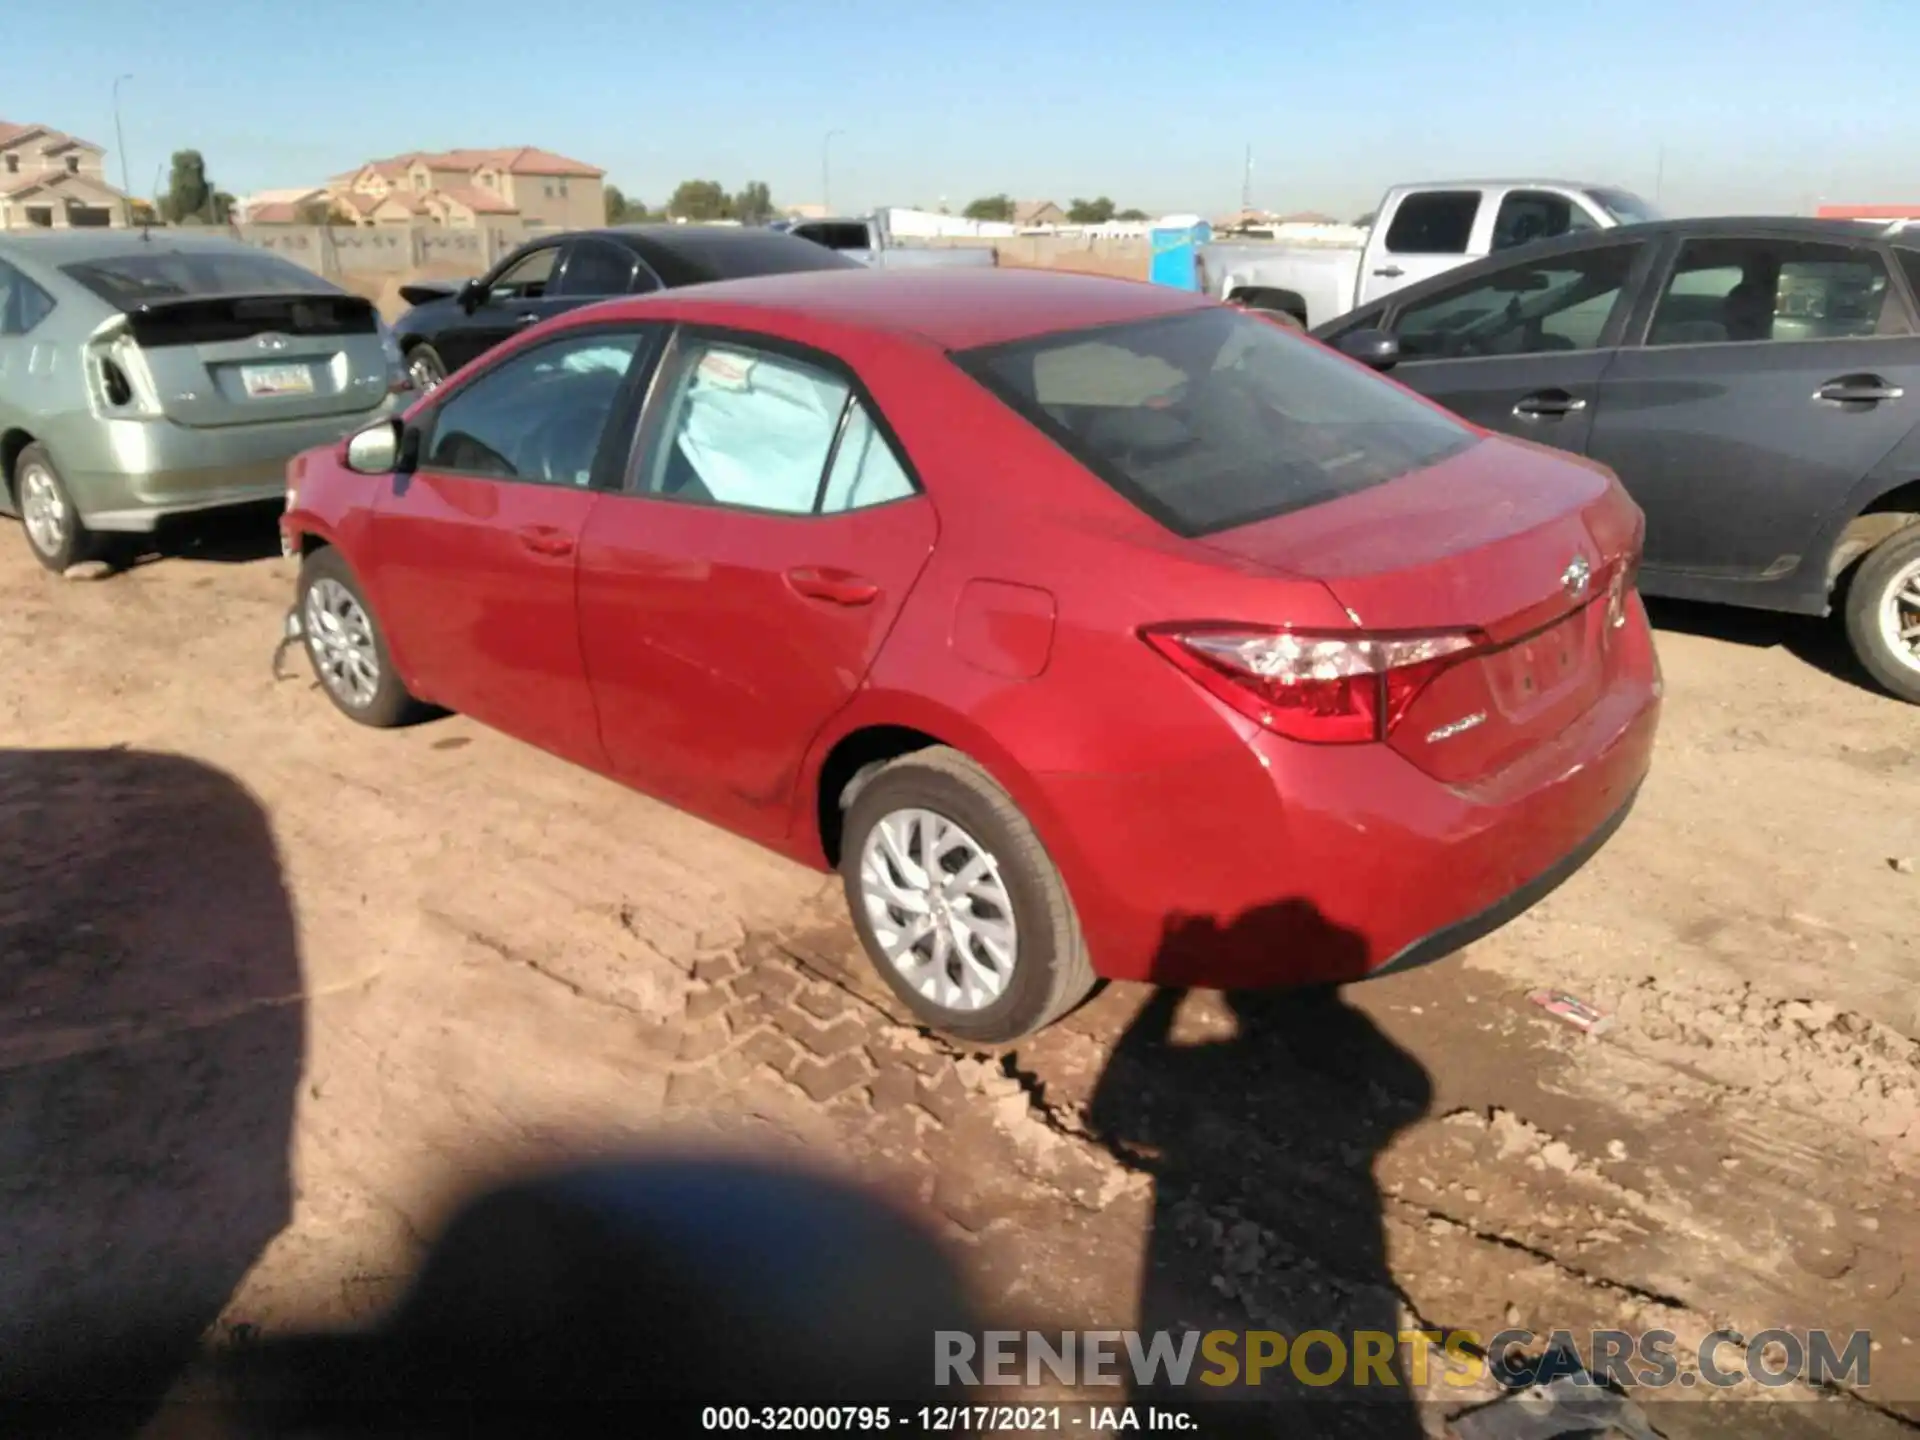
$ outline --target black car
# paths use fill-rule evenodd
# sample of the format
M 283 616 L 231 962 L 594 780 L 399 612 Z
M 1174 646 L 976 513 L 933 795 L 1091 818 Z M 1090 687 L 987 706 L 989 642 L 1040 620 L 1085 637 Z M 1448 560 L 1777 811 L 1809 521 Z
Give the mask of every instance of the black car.
M 712 225 L 643 225 L 543 235 L 508 254 L 485 276 L 462 283 L 417 283 L 401 287 L 401 295 L 411 306 L 394 328 L 411 378 L 419 390 L 432 390 L 451 373 L 522 328 L 571 309 L 605 299 L 734 278 L 810 270 L 862 268 L 857 262 L 803 239 L 763 229 Z
M 1793 219 L 1685 219 L 1581 233 L 1503 253 L 1402 290 L 1311 332 L 1480 425 L 1590 457 L 1611 467 L 1647 514 L 1646 553 L 1639 579 L 1642 593 L 1815 615 L 1842 607 L 1851 646 L 1867 670 L 1894 695 L 1920 704 L 1920 234 L 1848 221 Z

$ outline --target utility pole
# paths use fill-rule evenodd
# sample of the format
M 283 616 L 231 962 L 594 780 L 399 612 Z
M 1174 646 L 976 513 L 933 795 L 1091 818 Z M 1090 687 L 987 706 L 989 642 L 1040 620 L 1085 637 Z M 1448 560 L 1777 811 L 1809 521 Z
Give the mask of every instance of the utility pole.
M 1660 202 L 1663 185 L 1666 148 L 1663 143 L 1659 148 L 1657 155 L 1657 160 L 1654 199 L 1657 206 Z
M 1251 142 L 1247 143 L 1245 154 L 1241 210 L 1244 217 L 1252 208 L 1252 188 L 1251 177 L 1253 160 Z
M 822 206 L 830 217 L 832 213 L 830 197 L 830 147 L 832 139 L 846 132 L 838 128 L 827 131 L 822 143 Z
M 123 220 L 130 229 L 133 222 L 131 203 L 128 154 L 125 143 L 120 108 L 119 94 L 121 83 L 135 78 L 130 74 L 124 74 L 115 78 L 112 85 L 112 96 L 116 141 L 119 151 L 120 166 L 122 177 L 123 205 Z

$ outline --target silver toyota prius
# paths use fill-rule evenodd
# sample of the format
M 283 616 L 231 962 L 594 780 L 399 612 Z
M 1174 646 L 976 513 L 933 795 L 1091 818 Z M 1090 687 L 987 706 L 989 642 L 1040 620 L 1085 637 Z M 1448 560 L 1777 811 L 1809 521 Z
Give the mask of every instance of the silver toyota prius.
M 153 531 L 164 517 L 277 499 L 284 494 L 285 462 L 302 450 L 336 440 L 400 407 L 407 383 L 396 346 L 371 304 L 291 262 L 222 235 L 165 228 L 0 234 L 0 511 L 19 517 L 34 556 L 56 572 L 108 552 L 116 537 Z

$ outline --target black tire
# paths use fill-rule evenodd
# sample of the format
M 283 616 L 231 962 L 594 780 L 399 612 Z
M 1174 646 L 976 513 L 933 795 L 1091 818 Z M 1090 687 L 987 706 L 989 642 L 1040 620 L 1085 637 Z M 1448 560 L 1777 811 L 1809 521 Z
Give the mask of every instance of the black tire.
M 37 442 L 25 446 L 16 459 L 12 479 L 13 500 L 30 550 L 42 566 L 58 575 L 101 554 L 99 538 L 84 525 L 70 492 L 46 448 Z M 33 497 L 36 490 L 43 496 L 49 493 L 59 512 L 57 536 L 49 546 L 36 537 L 35 526 L 29 523 L 29 507 L 36 503 Z
M 443 358 L 433 346 L 426 342 L 420 342 L 407 349 L 404 356 L 409 379 L 419 393 L 427 393 L 445 381 L 448 375 L 448 370 Z
M 333 547 L 323 547 L 310 553 L 302 563 L 296 590 L 303 642 L 317 681 L 335 707 L 354 721 L 375 728 L 392 728 L 411 723 L 426 714 L 426 709 L 406 688 L 395 669 L 377 616 L 346 562 Z M 356 703 L 325 657 L 323 643 L 316 633 L 314 591 L 325 582 L 334 584 L 349 597 L 364 618 L 376 672 L 375 682 L 364 703 Z M 321 590 L 322 603 L 328 592 Z
M 1920 597 L 1920 524 L 1903 529 L 1868 553 L 1857 569 L 1848 588 L 1845 605 L 1845 625 L 1852 650 L 1863 667 L 1887 692 L 1909 703 L 1920 704 L 1920 643 L 1904 652 L 1899 640 L 1886 634 L 1886 616 L 1890 605 L 1897 622 L 1907 626 L 1920 625 L 1920 600 L 1901 604 L 1897 595 L 1912 594 Z
M 1032 828 L 1007 793 L 975 762 L 948 747 L 931 747 L 882 765 L 856 792 L 844 824 L 840 870 L 853 922 L 872 963 L 900 999 L 929 1027 L 963 1039 L 991 1043 L 1011 1041 L 1044 1028 L 1081 1001 L 1096 982 L 1077 918 L 1061 877 Z M 1011 974 L 996 999 L 976 1009 L 952 1008 L 918 992 L 885 955 L 867 910 L 861 870 L 868 837 L 884 816 L 907 809 L 925 809 L 961 827 L 995 861 L 1015 925 L 1016 941 Z

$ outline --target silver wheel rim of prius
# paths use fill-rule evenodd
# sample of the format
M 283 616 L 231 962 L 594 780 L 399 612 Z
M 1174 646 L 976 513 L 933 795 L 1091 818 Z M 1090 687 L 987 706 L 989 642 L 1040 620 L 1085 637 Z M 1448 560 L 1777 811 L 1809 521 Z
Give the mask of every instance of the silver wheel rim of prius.
M 987 1008 L 1005 993 L 1018 959 L 1018 934 L 1011 901 L 996 857 L 959 824 L 928 809 L 888 811 L 869 831 L 862 848 L 859 871 L 861 897 L 870 928 L 887 961 L 916 993 L 949 1011 L 970 1012 Z
M 21 476 L 20 495 L 22 518 L 31 543 L 42 555 L 57 555 L 66 539 L 68 523 L 67 507 L 52 475 L 38 464 L 26 468 Z
M 352 593 L 335 579 L 321 578 L 309 588 L 305 605 L 304 628 L 311 657 L 323 683 L 334 696 L 354 709 L 363 708 L 372 702 L 380 683 L 380 668 L 370 617 Z
M 1883 637 L 1893 654 L 1910 668 L 1920 671 L 1920 560 L 1915 560 L 1896 574 L 1886 588 L 1880 606 L 1880 626 Z

